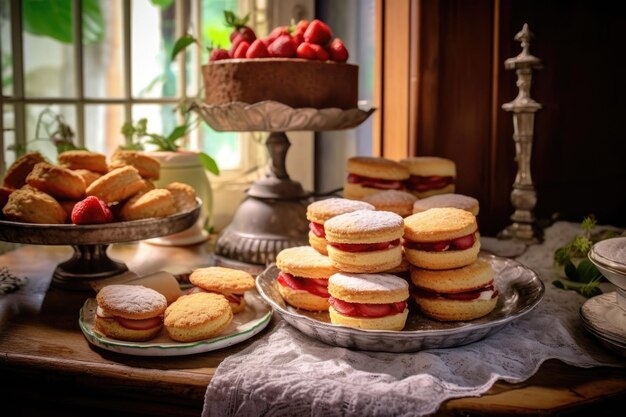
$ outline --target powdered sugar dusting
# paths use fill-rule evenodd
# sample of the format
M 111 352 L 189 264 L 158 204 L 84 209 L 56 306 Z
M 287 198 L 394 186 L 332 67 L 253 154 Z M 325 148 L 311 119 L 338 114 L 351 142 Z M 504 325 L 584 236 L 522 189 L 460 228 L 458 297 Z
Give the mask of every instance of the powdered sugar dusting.
M 379 211 L 359 210 L 352 212 L 343 214 L 335 217 L 327 221 L 324 226 L 327 232 L 340 231 L 348 233 L 352 231 L 356 232 L 385 230 L 390 228 L 403 227 L 403 218 L 395 213 L 384 211 Z
M 412 194 L 405 191 L 393 190 L 385 190 L 370 195 L 365 197 L 363 200 L 376 206 L 386 206 L 394 204 L 400 204 L 398 205 L 407 204 L 413 204 L 418 198 Z
M 332 217 L 342 214 L 358 210 L 375 210 L 374 206 L 368 203 L 362 201 L 346 199 L 347 198 L 328 198 L 330 199 L 319 200 L 308 205 L 307 212 L 320 212 L 320 214 L 326 214 Z
M 150 288 L 139 285 L 129 285 L 120 284 L 116 285 L 109 285 L 101 289 L 96 296 L 98 304 L 114 312 L 124 312 L 130 314 L 145 314 L 153 312 L 160 314 L 167 306 L 167 300 L 162 294 Z
M 419 200 L 414 203 L 414 210 L 426 210 L 432 208 L 444 208 L 449 207 L 467 210 L 479 204 L 477 199 L 461 194 L 449 193 L 451 194 L 441 194 L 432 196 Z
M 329 276 L 329 284 L 335 285 L 351 291 L 384 292 L 408 289 L 408 283 L 404 280 L 396 276 L 389 274 L 360 274 L 339 273 Z

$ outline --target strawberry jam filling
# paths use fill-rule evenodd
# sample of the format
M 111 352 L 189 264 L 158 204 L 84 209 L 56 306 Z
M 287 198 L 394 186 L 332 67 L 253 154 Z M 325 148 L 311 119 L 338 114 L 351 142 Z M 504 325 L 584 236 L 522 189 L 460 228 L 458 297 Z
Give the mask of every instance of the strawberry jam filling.
M 417 242 L 409 240 L 405 240 L 403 244 L 405 248 L 415 250 L 434 252 L 441 252 L 449 250 L 464 250 L 472 247 L 476 240 L 476 232 L 465 236 L 454 239 L 434 242 Z
M 346 316 L 357 317 L 378 318 L 397 314 L 401 313 L 405 310 L 407 305 L 406 301 L 399 302 L 395 303 L 381 304 L 355 303 L 351 303 L 331 297 L 329 299 L 329 304 L 339 313 Z
M 479 299 L 484 292 L 486 297 L 490 293 L 492 294 L 488 297 L 492 299 L 498 296 L 498 292 L 495 288 L 492 282 L 485 286 L 467 291 L 455 293 L 440 293 L 417 287 L 415 288 L 414 293 L 417 297 L 434 299 L 435 298 L 443 298 L 462 301 L 470 301 Z
M 312 233 L 316 236 L 320 238 L 325 238 L 325 230 L 323 225 L 318 223 L 312 222 L 309 223 L 309 228 Z
M 243 294 L 225 293 L 215 291 L 211 291 L 205 290 L 199 287 L 193 287 L 186 293 L 189 294 L 204 292 L 213 293 L 223 295 L 229 302 L 230 303 L 236 304 L 240 304 L 244 296 Z
M 106 320 L 112 320 L 117 321 L 118 324 L 123 327 L 132 330 L 147 330 L 162 326 L 163 322 L 163 317 L 159 316 L 145 319 L 129 319 L 117 316 L 110 315 L 105 313 L 102 309 L 98 308 L 96 314 L 99 319 Z
M 383 250 L 398 246 L 400 243 L 400 239 L 395 239 L 397 240 L 392 241 L 376 243 L 362 243 L 358 244 L 342 243 L 335 243 L 327 242 L 332 246 L 337 249 L 347 252 L 367 252 Z
M 312 294 L 320 297 L 327 298 L 331 295 L 328 292 L 328 279 L 317 279 L 296 277 L 286 272 L 280 272 L 277 279 L 278 283 L 283 286 L 296 290 L 306 291 Z
M 410 190 L 419 192 L 423 192 L 431 190 L 436 190 L 444 188 L 454 182 L 454 177 L 450 176 L 419 176 L 411 175 L 409 179 L 406 182 L 406 188 Z
M 353 184 L 358 184 L 364 187 L 380 189 L 391 189 L 400 190 L 404 189 L 403 181 L 395 180 L 390 180 L 367 177 L 354 174 L 349 174 L 347 180 L 348 183 Z

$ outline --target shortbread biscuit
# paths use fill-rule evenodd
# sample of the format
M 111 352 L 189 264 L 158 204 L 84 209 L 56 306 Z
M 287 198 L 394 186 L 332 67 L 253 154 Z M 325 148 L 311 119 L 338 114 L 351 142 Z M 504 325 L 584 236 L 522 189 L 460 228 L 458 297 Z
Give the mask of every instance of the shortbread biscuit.
M 84 169 L 73 169 L 72 172 L 82 177 L 85 182 L 86 188 L 90 185 L 96 180 L 102 176 L 100 173 Z
M 328 310 L 328 277 L 338 271 L 333 265 L 330 259 L 309 246 L 302 246 L 284 249 L 276 256 L 276 264 L 280 272 L 277 281 L 278 290 L 285 301 L 292 306 L 306 310 L 313 311 Z
M 3 207 L 2 211 L 6 219 L 19 222 L 43 224 L 63 224 L 67 218 L 68 215 L 59 203 L 52 196 L 32 188 L 23 188 L 12 192 L 9 196 L 7 203 Z
M 417 267 L 436 270 L 458 268 L 469 264 L 475 261 L 480 249 L 480 242 L 477 230 L 476 217 L 467 211 L 455 208 L 433 208 L 407 217 L 404 221 L 404 245 L 405 255 L 408 261 Z
M 242 270 L 215 266 L 213 267 L 200 268 L 193 270 L 189 277 L 189 281 L 194 285 L 205 291 L 222 294 L 227 299 L 234 314 L 241 312 L 245 309 L 246 303 L 244 295 L 246 291 L 255 289 L 255 281 L 252 275 Z
M 84 196 L 86 187 L 85 182 L 81 176 L 68 169 L 58 166 L 52 165 L 46 162 L 40 162 L 34 166 L 33 170 L 28 175 L 26 179 L 26 183 L 31 186 L 56 198 L 74 200 L 81 200 Z
M 165 217 L 176 213 L 176 207 L 174 199 L 170 191 L 163 189 L 155 189 L 139 195 L 128 200 L 123 206 L 120 213 L 121 218 L 126 221 L 143 219 L 148 218 L 152 218 Z
M 321 200 L 312 203 L 307 206 L 307 211 L 306 216 L 310 223 L 309 228 L 310 230 L 308 236 L 310 245 L 321 254 L 327 255 L 327 243 L 325 238 L 324 223 L 328 220 L 338 215 L 358 210 L 374 210 L 375 208 L 371 204 L 360 201 L 343 198 L 331 198 L 327 199 Z
M 103 174 L 108 173 L 108 168 L 106 162 L 106 158 L 104 154 L 82 150 L 72 150 L 66 151 L 58 155 L 57 159 L 60 165 L 71 170 L 87 170 Z
M 358 274 L 338 273 L 329 277 L 329 291 L 331 295 L 329 312 L 332 323 L 357 328 L 373 330 L 403 330 L 408 314 L 408 303 L 409 293 L 408 284 L 405 280 L 389 274 Z
M 108 203 L 120 202 L 127 199 L 142 190 L 145 186 L 138 172 L 134 167 L 129 166 L 125 166 L 113 170 L 93 182 L 86 190 L 87 195 L 93 195 Z
M 413 213 L 421 212 L 433 208 L 442 208 L 451 207 L 465 210 L 471 213 L 475 216 L 477 216 L 479 212 L 479 201 L 475 198 L 460 194 L 450 193 L 444 194 L 435 195 L 415 201 L 413 205 Z
M 497 303 L 498 292 L 494 283 L 494 272 L 489 263 L 481 258 L 469 265 L 458 269 L 434 271 L 417 268 L 411 268 L 411 279 L 415 287 L 414 297 L 417 304 L 425 315 L 438 320 L 449 321 L 472 320 L 484 316 L 493 310 Z
M 343 194 L 345 198 L 360 200 L 366 196 L 383 190 L 390 189 L 403 190 L 405 187 L 403 182 L 409 178 L 409 173 L 407 168 L 395 161 L 379 157 L 362 157 L 350 157 L 347 162 L 347 176 L 344 186 Z
M 369 195 L 363 198 L 363 201 L 372 204 L 377 210 L 393 212 L 403 217 L 407 217 L 413 213 L 413 206 L 417 199 L 417 197 L 409 192 L 397 190 L 384 190 Z
M 407 190 L 413 193 L 419 198 L 424 198 L 432 195 L 450 193 L 455 192 L 456 170 L 456 164 L 452 160 L 444 158 L 431 156 L 423 156 L 419 157 L 411 157 L 400 160 L 400 163 L 408 168 L 410 173 L 410 177 L 406 183 Z
M 132 166 L 136 168 L 140 176 L 145 179 L 158 180 L 160 176 L 160 162 L 156 159 L 139 151 L 117 150 L 111 157 L 109 168 L 110 170 L 126 166 Z
M 163 314 L 167 306 L 166 297 L 154 290 L 140 285 L 129 285 L 119 284 L 106 286 L 99 291 L 96 297 L 98 305 L 94 324 L 96 329 L 109 337 L 122 340 L 135 341 L 144 341 L 149 340 L 157 336 L 163 327 Z
M 168 335 L 174 340 L 182 342 L 191 342 L 210 338 L 219 334 L 225 330 L 231 322 L 233 318 L 233 314 L 229 304 L 224 295 L 205 292 L 193 293 L 195 294 L 184 295 L 179 298 L 166 309 L 164 323 Z
M 191 210 L 195 208 L 197 204 L 196 197 L 196 193 L 193 187 L 187 184 L 178 182 L 173 182 L 169 184 L 164 188 L 171 192 L 174 199 L 177 212 L 186 212 Z
M 14 189 L 18 189 L 26 184 L 26 178 L 37 163 L 45 162 L 44 157 L 38 152 L 30 152 L 23 155 L 14 162 L 8 169 L 3 180 L 3 185 L 8 188 Z
M 402 251 L 400 242 L 403 232 L 403 221 L 402 217 L 394 213 L 383 211 L 358 210 L 353 212 L 340 215 L 328 220 L 325 225 L 328 255 L 337 269 L 347 272 L 381 272 L 397 267 L 402 262 Z

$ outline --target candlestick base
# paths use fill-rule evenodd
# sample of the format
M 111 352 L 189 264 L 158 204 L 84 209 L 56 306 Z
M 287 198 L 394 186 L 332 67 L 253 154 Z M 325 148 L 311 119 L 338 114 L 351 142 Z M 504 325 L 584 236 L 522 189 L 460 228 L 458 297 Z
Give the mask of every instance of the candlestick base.
M 537 244 L 543 242 L 543 232 L 537 223 L 522 223 L 514 222 L 501 231 L 498 235 L 498 239 L 509 240 L 516 240 L 524 243 L 528 245 Z

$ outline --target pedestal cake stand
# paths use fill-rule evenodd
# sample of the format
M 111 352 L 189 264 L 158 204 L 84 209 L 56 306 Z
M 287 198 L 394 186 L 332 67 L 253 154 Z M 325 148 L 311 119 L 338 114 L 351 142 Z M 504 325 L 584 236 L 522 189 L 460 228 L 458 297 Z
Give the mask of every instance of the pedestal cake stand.
M 254 273 L 260 273 L 269 262 L 274 261 L 276 256 L 282 249 L 308 244 L 308 222 L 306 218 L 306 207 L 311 201 L 311 194 L 305 191 L 301 184 L 291 179 L 286 170 L 286 158 L 290 143 L 286 131 L 315 131 L 338 130 L 354 128 L 366 120 L 374 110 L 328 108 L 324 109 L 302 108 L 292 108 L 276 101 L 265 101 L 252 104 L 236 102 L 220 105 L 207 105 L 203 103 L 196 103 L 190 107 L 199 114 L 204 121 L 217 131 L 231 131 L 244 132 L 261 131 L 270 132 L 266 144 L 269 155 L 269 160 L 264 178 L 256 180 L 247 191 L 247 196 L 238 208 L 230 225 L 225 228 L 218 238 L 216 246 L 216 261 L 222 265 L 247 269 Z

